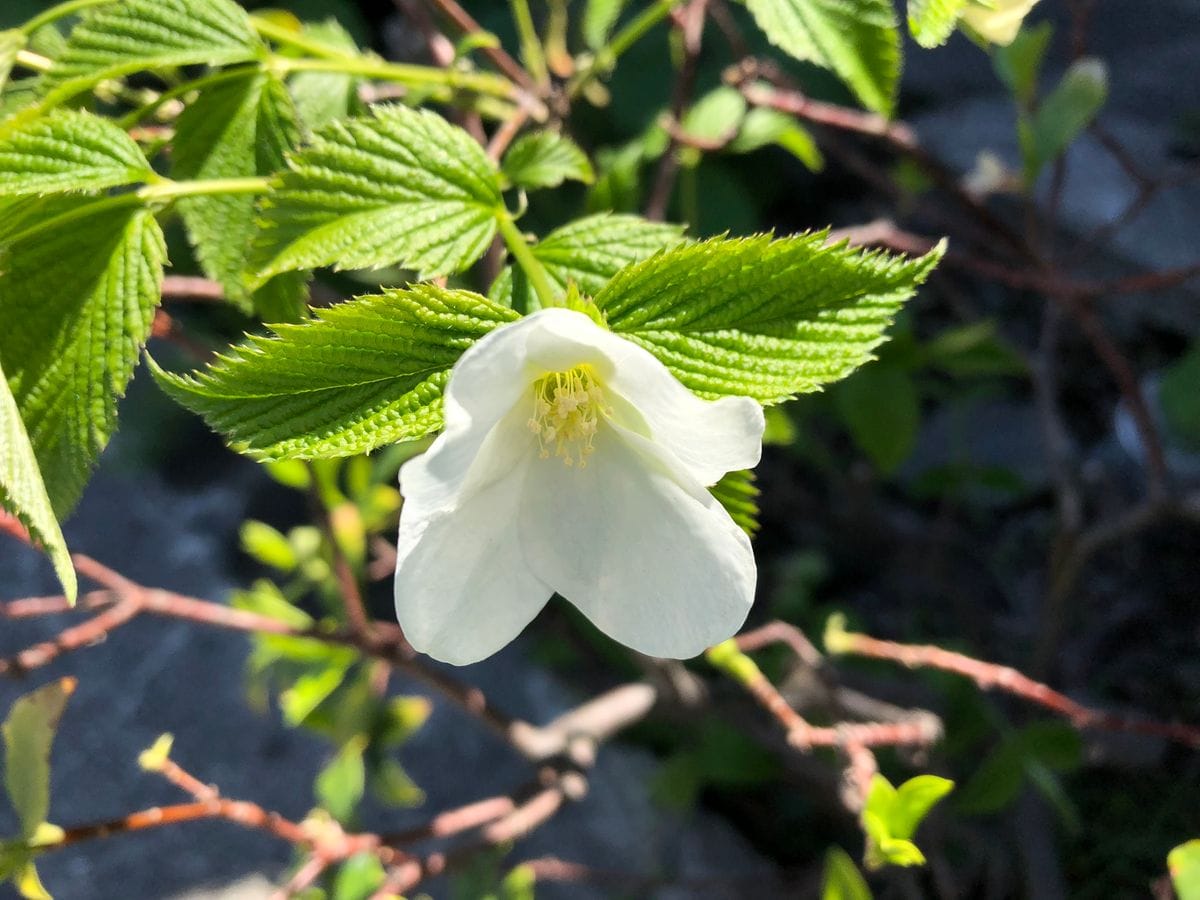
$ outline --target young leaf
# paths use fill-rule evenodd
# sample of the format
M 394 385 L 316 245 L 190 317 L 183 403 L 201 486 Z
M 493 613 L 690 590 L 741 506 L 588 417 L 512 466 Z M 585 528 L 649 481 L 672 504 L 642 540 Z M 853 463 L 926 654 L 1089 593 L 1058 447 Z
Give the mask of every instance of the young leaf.
M 19 233 L 0 236 L 0 322 L 0 354 L 56 513 L 61 517 L 75 504 L 93 462 L 116 428 L 116 404 L 133 373 L 139 349 L 149 335 L 155 305 L 159 302 L 165 249 L 161 230 L 150 211 L 131 205 L 115 208 L 79 198 L 54 198 L 34 204 L 5 224 Z M 43 223 L 38 211 L 64 210 L 62 227 L 21 228 L 30 216 Z
M 832 847 L 827 853 L 821 893 L 822 900 L 871 900 L 872 894 L 865 880 L 853 861 L 845 851 L 838 847 Z
M 872 357 L 870 351 L 885 339 L 883 333 L 902 304 L 925 279 L 942 254 L 940 246 L 922 258 L 910 259 L 825 245 L 825 234 L 817 233 L 772 240 L 766 236 L 734 240 L 716 239 L 678 247 L 621 270 L 594 299 L 615 331 L 647 348 L 662 360 L 685 385 L 704 396 L 743 395 L 771 404 L 839 379 Z
M 216 84 L 206 90 L 183 112 L 177 123 L 173 156 L 175 177 L 181 180 L 232 178 L 271 175 L 284 166 L 285 154 L 300 141 L 290 96 L 281 81 L 265 73 L 250 73 L 244 77 Z M 278 276 L 252 296 L 245 282 L 248 249 L 256 232 L 256 202 L 254 196 L 229 194 L 184 197 L 177 204 L 206 275 L 221 283 L 228 298 L 247 309 L 253 304 L 267 321 L 298 321 L 303 315 L 306 276 L 297 272 Z M 264 309 L 269 303 L 282 307 Z
M 1026 122 L 1020 132 L 1027 181 L 1032 183 L 1045 165 L 1055 160 L 1082 132 L 1092 122 L 1107 98 L 1107 71 L 1102 61 L 1090 57 L 1074 62 L 1057 86 L 1039 105 L 1032 118 Z
M 581 28 L 585 43 L 591 50 L 598 50 L 606 44 L 627 0 L 588 0 L 582 17 Z
M 502 171 L 514 185 L 530 189 L 556 187 L 566 180 L 577 180 L 589 185 L 595 179 L 592 167 L 585 153 L 571 139 L 553 132 L 542 131 L 525 135 L 516 141 L 505 155 L 502 164 Z
M 1049 22 L 1044 22 L 1035 27 L 1021 30 L 1013 41 L 1006 46 L 997 46 L 992 53 L 993 67 L 1003 82 L 1009 87 L 1021 108 L 1030 107 L 1034 101 L 1043 62 L 1053 34 L 1053 25 Z
M 68 677 L 55 681 L 19 698 L 13 705 L 2 727 L 5 746 L 4 778 L 9 798 L 20 822 L 22 838 L 28 841 L 34 837 L 47 818 L 49 809 L 49 760 L 52 743 L 68 699 L 75 689 L 76 680 Z
M 933 48 L 945 43 L 953 31 L 962 10 L 968 0 L 908 0 L 907 11 L 908 24 L 910 32 L 919 45 L 926 48 Z
M 150 180 L 156 177 L 140 148 L 124 131 L 107 119 L 83 111 L 56 111 L 45 117 L 24 121 L 0 136 L 0 196 L 32 196 L 52 193 L 96 190 Z
M 104 80 L 137 72 L 188 65 L 218 66 L 253 60 L 261 50 L 261 42 L 250 26 L 247 15 L 233 0 L 124 0 L 91 10 L 70 33 L 66 48 L 43 78 L 48 101 L 61 101 Z
M 3 371 L 0 368 L 0 507 L 14 515 L 25 526 L 33 540 L 45 550 L 70 602 L 74 603 L 77 592 L 77 580 L 64 539 L 54 513 L 28 436 Z
M 889 826 L 893 836 L 904 839 L 910 839 L 915 835 L 917 828 L 935 804 L 953 790 L 954 782 L 948 779 L 931 775 L 919 775 L 908 780 L 897 788 L 894 801 L 890 811 Z
M 721 86 L 705 94 L 685 113 L 681 124 L 684 132 L 700 141 L 717 142 L 731 139 L 737 135 L 746 114 L 747 104 L 741 93 L 730 86 Z
M 795 119 L 777 110 L 757 106 L 746 114 L 737 136 L 728 146 L 729 151 L 735 153 L 748 153 L 771 144 L 777 145 L 799 159 L 810 171 L 817 172 L 823 168 L 824 160 L 815 140 L 809 131 L 797 123 Z
M 574 283 L 582 295 L 595 296 L 613 275 L 626 266 L 644 259 L 683 240 L 683 226 L 649 221 L 636 216 L 601 213 L 574 221 L 550 233 L 545 239 L 531 247 L 532 253 L 542 264 L 555 288 L 564 292 L 568 283 Z M 524 311 L 537 310 L 538 304 L 534 292 L 520 271 L 507 267 L 493 284 L 489 296 L 497 302 Z
M 261 460 L 349 456 L 383 445 L 422 436 L 441 428 L 441 393 L 452 365 L 469 345 L 496 326 L 518 318 L 514 312 L 471 292 L 440 289 L 429 284 L 365 297 L 323 310 L 317 319 L 301 325 L 278 325 L 275 337 L 254 336 L 200 372 L 184 376 L 165 373 L 152 364 L 152 370 L 165 392 L 201 416 L 239 451 Z
M 313 142 L 290 159 L 290 170 L 282 174 L 262 206 L 263 219 L 258 243 L 259 282 L 284 272 L 324 266 L 339 268 L 374 268 L 395 265 L 418 270 L 423 278 L 460 271 L 483 255 L 496 230 L 495 213 L 502 203 L 498 171 L 471 136 L 435 113 L 393 106 L 376 108 L 375 115 L 334 123 L 317 134 Z
M 868 108 L 885 115 L 890 114 L 894 105 L 900 69 L 900 40 L 895 13 L 890 0 L 746 0 L 749 10 L 770 41 L 795 58 L 811 62 L 834 71 Z
M 1167 867 L 1172 879 L 1172 883 L 1180 900 L 1200 900 L 1200 839 L 1192 839 L 1172 849 L 1167 858 Z
M 358 736 L 345 743 L 332 760 L 318 775 L 314 783 L 314 790 L 318 804 L 340 822 L 347 823 L 353 815 L 364 793 L 366 775 L 363 754 L 366 744 L 365 736 Z

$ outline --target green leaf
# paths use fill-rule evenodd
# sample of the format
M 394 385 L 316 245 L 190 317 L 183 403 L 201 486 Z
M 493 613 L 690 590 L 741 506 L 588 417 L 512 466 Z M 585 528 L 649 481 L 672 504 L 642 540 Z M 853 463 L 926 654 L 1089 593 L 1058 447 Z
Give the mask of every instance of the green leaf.
M 68 699 L 75 689 L 76 681 L 72 678 L 62 678 L 21 697 L 14 703 L 2 727 L 5 746 L 5 786 L 10 800 L 20 822 L 22 838 L 30 842 L 46 820 L 49 810 L 50 773 L 49 762 L 52 743 Z
M 47 891 L 41 881 L 34 863 L 31 858 L 13 879 L 13 883 L 24 900 L 53 900 L 52 896 Z
M 645 347 L 661 359 L 686 386 L 703 396 L 744 395 L 769 405 L 839 379 L 872 357 L 870 352 L 884 340 L 884 331 L 902 304 L 935 266 L 943 250 L 939 247 L 922 258 L 912 259 L 825 245 L 825 234 L 814 233 L 773 240 L 766 236 L 732 240 L 716 239 L 671 249 L 620 271 L 594 298 L 613 330 Z
M 51 193 L 95 190 L 151 180 L 157 177 L 136 143 L 120 128 L 108 120 L 83 111 L 56 111 L 45 117 L 23 121 L 0 137 L 0 196 L 31 196 Z
M 212 85 L 187 107 L 177 122 L 173 152 L 173 176 L 180 180 L 236 178 L 271 175 L 283 167 L 286 153 L 300 141 L 292 102 L 283 84 L 272 76 L 254 72 L 245 77 Z M 306 275 L 288 272 L 262 288 L 253 300 L 245 279 L 248 251 L 256 233 L 256 199 L 251 195 L 220 194 L 181 198 L 177 204 L 205 274 L 220 283 L 230 299 L 247 309 L 253 304 L 267 321 L 296 321 L 303 317 Z
M 450 368 L 468 346 L 498 325 L 517 319 L 517 314 L 474 293 L 415 285 L 329 307 L 310 323 L 277 326 L 275 336 L 254 336 L 201 371 L 188 376 L 169 374 L 151 365 L 158 382 L 171 397 L 201 415 L 239 451 L 261 460 L 347 456 L 432 433 L 442 426 L 441 393 Z
M 733 153 L 748 153 L 768 145 L 774 144 L 789 152 L 803 163 L 811 171 L 820 171 L 824 165 L 824 159 L 811 133 L 789 116 L 777 110 L 764 107 L 756 107 L 748 112 L 742 122 L 740 132 L 727 148 Z
M 749 10 L 770 41 L 795 58 L 814 63 L 834 71 L 868 108 L 888 116 L 893 109 L 900 71 L 900 39 L 895 13 L 890 0 L 745 0 Z
M 386 872 L 377 855 L 372 852 L 363 852 L 351 857 L 340 866 L 332 888 L 331 900 L 367 900 L 380 888 L 386 877 Z
M 255 59 L 263 48 L 244 11 L 231 0 L 124 0 L 89 11 L 70 33 L 66 49 L 43 78 L 48 101 L 61 101 L 106 79 L 116 78 L 136 72 L 190 65 L 222 66 Z
M 908 0 L 907 11 L 908 24 L 910 32 L 919 45 L 926 48 L 933 48 L 945 43 L 953 31 L 962 10 L 968 0 Z
M 836 396 L 837 410 L 856 443 L 882 473 L 891 474 L 909 457 L 915 444 L 920 422 L 920 402 L 912 375 L 899 366 L 881 362 L 864 368 L 839 386 Z
M 594 180 L 594 172 L 586 155 L 575 143 L 565 136 L 550 131 L 540 131 L 523 136 L 514 143 L 505 155 L 501 167 L 503 172 L 514 185 L 530 189 L 557 187 L 565 180 L 574 180 L 589 184 Z
M 0 90 L 4 89 L 16 60 L 18 54 L 26 45 L 26 36 L 21 30 L 13 29 L 0 31 Z
M 948 779 L 931 775 L 919 775 L 908 780 L 897 788 L 888 819 L 891 836 L 904 839 L 911 839 L 915 834 L 918 827 L 933 806 L 954 789 L 954 782 Z
M 254 582 L 250 589 L 234 591 L 230 596 L 230 603 L 233 607 L 273 618 L 298 629 L 310 628 L 314 623 L 311 617 L 288 600 L 274 583 L 264 578 Z
M 307 133 L 321 129 L 338 119 L 346 117 L 360 108 L 357 92 L 361 79 L 356 76 L 335 72 L 301 72 L 293 74 L 288 80 L 288 87 L 294 100 L 299 119 Z M 352 56 L 359 54 L 359 50 L 352 36 L 334 19 L 318 23 L 305 23 L 302 36 L 307 40 Z
M 371 791 L 379 801 L 389 806 L 399 808 L 409 808 L 421 805 L 425 799 L 425 793 L 411 778 L 399 763 L 392 759 L 386 757 L 372 769 L 369 778 Z
M 0 368 L 0 507 L 14 515 L 25 526 L 33 540 L 45 550 L 70 602 L 74 604 L 77 592 L 77 579 L 61 530 L 55 516 L 28 436 L 3 371 Z
M 1029 184 L 1036 180 L 1043 167 L 1057 159 L 1094 119 L 1107 98 L 1107 71 L 1102 61 L 1094 58 L 1084 58 L 1073 63 L 1057 86 L 1039 105 L 1032 117 L 1022 122 L 1019 134 L 1025 163 L 1026 180 Z
M 340 822 L 346 825 L 352 817 L 363 796 L 366 776 L 363 754 L 366 746 L 366 737 L 360 735 L 344 744 L 333 759 L 318 775 L 314 784 L 314 790 L 318 804 Z
M 848 854 L 839 847 L 831 847 L 827 853 L 823 879 L 821 896 L 822 900 L 872 900 L 872 894 L 864 878 Z
M 1200 839 L 1193 839 L 1172 849 L 1167 858 L 1167 866 L 1171 876 L 1173 885 L 1180 900 L 1200 900 Z
M 289 271 L 325 266 L 345 269 L 399 266 L 418 270 L 421 278 L 457 272 L 481 257 L 496 231 L 496 212 L 502 204 L 498 171 L 470 135 L 435 113 L 393 106 L 376 108 L 374 116 L 336 122 L 317 133 L 312 143 L 291 157 L 289 170 L 277 179 L 272 193 L 263 200 L 258 252 L 260 280 Z
M 1030 107 L 1034 101 L 1043 62 L 1053 34 L 1053 25 L 1049 22 L 1044 22 L 1035 27 L 1021 30 L 1010 45 L 994 47 L 992 55 L 993 67 L 1003 82 L 1009 87 L 1018 103 L 1023 107 Z
M 628 0 L 587 0 L 581 23 L 581 30 L 585 42 L 591 50 L 598 50 L 607 43 L 625 5 Z
M 154 309 L 160 298 L 165 249 L 161 230 L 150 211 L 131 206 L 112 208 L 105 200 L 86 202 L 79 198 L 55 198 L 30 205 L 24 215 L 44 224 L 51 219 L 38 213 L 67 209 L 57 226 L 21 228 L 27 218 L 14 217 L 15 237 L 0 235 L 0 322 L 0 354 L 56 513 L 62 517 L 76 502 L 94 461 L 116 428 L 116 400 L 122 395 L 136 365 L 139 349 L 149 335 Z
M 1200 342 L 1196 342 L 1187 354 L 1166 369 L 1158 386 L 1158 401 L 1166 420 L 1171 436 L 1175 438 L 1184 446 L 1196 452 L 1200 452 Z
M 553 286 L 564 293 L 569 282 L 574 284 L 582 295 L 595 296 L 619 270 L 682 241 L 683 226 L 649 221 L 637 216 L 602 213 L 574 221 L 553 232 L 530 249 L 542 264 Z M 505 268 L 493 284 L 489 296 L 498 303 L 526 312 L 536 310 L 540 305 L 533 290 L 519 269 Z
M 683 117 L 681 124 L 683 131 L 692 137 L 704 142 L 719 142 L 733 139 L 738 133 L 746 113 L 747 105 L 741 92 L 729 86 L 721 86 L 707 93 L 693 104 Z
M 246 553 L 262 564 L 275 568 L 283 572 L 291 572 L 298 566 L 298 560 L 295 551 L 285 535 L 266 523 L 254 520 L 247 520 L 242 523 L 240 537 L 242 547 Z
M 710 492 L 722 505 L 740 528 L 753 538 L 760 528 L 758 519 L 759 511 L 757 499 L 761 493 L 755 483 L 756 479 L 754 473 L 748 470 L 728 472 L 718 483 L 709 488 Z

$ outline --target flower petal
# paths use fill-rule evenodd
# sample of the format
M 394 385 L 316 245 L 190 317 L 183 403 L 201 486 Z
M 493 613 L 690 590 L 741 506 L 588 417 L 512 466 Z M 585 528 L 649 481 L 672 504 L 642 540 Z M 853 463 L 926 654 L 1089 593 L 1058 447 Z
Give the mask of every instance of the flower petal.
M 528 564 L 540 580 L 563 595 L 609 636 L 645 654 L 685 659 L 734 634 L 752 605 L 757 572 L 749 540 L 715 499 L 670 455 L 640 436 L 607 423 L 596 436 L 596 451 L 584 469 L 565 467 L 560 460 L 534 460 L 516 525 Z
M 512 521 L 534 460 L 530 460 L 478 491 L 452 512 L 438 511 L 426 518 L 407 500 L 402 512 L 401 537 L 395 580 L 397 618 L 408 640 L 416 649 L 442 661 L 462 665 L 482 660 L 512 641 L 546 603 L 552 591 L 528 570 Z

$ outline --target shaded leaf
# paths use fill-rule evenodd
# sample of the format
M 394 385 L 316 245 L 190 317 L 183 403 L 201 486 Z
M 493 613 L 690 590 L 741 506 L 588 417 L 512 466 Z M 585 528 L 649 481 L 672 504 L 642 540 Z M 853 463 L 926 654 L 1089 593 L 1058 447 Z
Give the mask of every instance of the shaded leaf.
M 502 171 L 514 185 L 531 189 L 556 187 L 566 180 L 574 180 L 589 184 L 594 180 L 594 173 L 586 155 L 571 139 L 553 132 L 541 131 L 523 136 L 510 147 L 502 162 Z
M 49 810 L 50 774 L 49 763 L 51 747 L 68 699 L 75 689 L 76 681 L 72 678 L 62 678 L 19 698 L 13 705 L 2 727 L 5 746 L 4 778 L 6 790 L 19 819 L 22 837 L 28 841 L 34 837 L 47 818 Z

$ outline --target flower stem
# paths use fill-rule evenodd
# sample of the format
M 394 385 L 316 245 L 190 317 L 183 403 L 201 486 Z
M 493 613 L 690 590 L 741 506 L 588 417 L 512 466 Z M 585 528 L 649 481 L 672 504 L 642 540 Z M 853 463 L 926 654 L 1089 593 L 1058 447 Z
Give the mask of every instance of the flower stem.
M 623 28 L 615 34 L 606 46 L 597 50 L 591 62 L 572 79 L 568 85 L 568 96 L 575 97 L 592 78 L 611 70 L 620 57 L 656 25 L 668 16 L 672 9 L 683 0 L 658 0 L 654 4 L 644 10 Z
M 535 82 L 540 85 L 549 85 L 549 75 L 541 43 L 533 22 L 528 0 L 509 0 L 512 16 L 520 38 L 522 58 Z
M 500 209 L 497 215 L 499 231 L 512 256 L 527 277 L 537 296 L 542 307 L 547 308 L 562 305 L 544 267 L 532 252 L 524 236 L 517 226 L 510 212 L 506 209 Z

